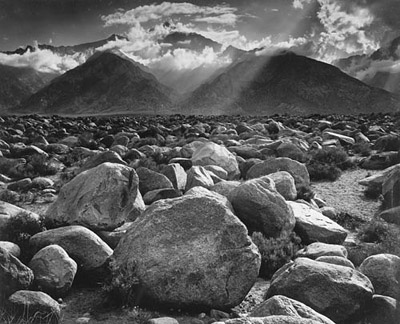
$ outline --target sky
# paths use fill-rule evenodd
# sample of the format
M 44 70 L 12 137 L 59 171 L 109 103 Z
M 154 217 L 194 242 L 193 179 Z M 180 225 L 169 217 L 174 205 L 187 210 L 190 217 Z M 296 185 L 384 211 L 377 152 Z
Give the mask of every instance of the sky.
M 129 41 L 116 45 L 146 65 L 160 63 L 160 45 L 155 41 L 170 31 L 163 27 L 163 22 L 168 21 L 179 31 L 196 32 L 221 43 L 225 46 L 232 45 L 244 49 L 264 47 L 268 49 L 282 47 L 291 48 L 302 54 L 327 62 L 352 55 L 373 52 L 386 42 L 400 34 L 400 0 L 228 0 L 222 1 L 200 0 L 173 1 L 115 0 L 0 0 L 0 50 L 12 50 L 34 44 L 71 45 L 103 39 L 114 33 L 127 36 Z M 79 57 L 59 58 L 47 53 L 37 53 L 25 58 L 0 56 L 0 63 L 14 65 L 32 64 L 38 69 L 59 70 L 66 70 L 83 62 L 85 58 Z M 205 52 L 200 59 L 187 52 L 172 52 L 162 60 L 191 55 L 191 61 L 200 63 L 216 58 L 215 53 Z M 180 59 L 174 59 L 176 65 Z

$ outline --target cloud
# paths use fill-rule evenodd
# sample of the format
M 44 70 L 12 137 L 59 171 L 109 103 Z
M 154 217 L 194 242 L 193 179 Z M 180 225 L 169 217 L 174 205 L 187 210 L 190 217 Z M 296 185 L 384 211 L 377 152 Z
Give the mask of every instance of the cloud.
M 234 26 L 236 23 L 238 18 L 236 14 L 231 13 L 228 13 L 217 16 L 199 17 L 198 17 L 193 20 L 197 22 L 202 22 L 210 24 L 214 24 L 229 25 Z
M 302 9 L 300 10 L 304 9 L 304 5 L 310 4 L 310 3 L 314 1 L 315 0 L 293 0 L 293 4 L 292 4 L 295 9 Z
M 143 23 L 153 20 L 158 20 L 166 18 L 170 19 L 175 15 L 183 15 L 187 16 L 194 15 L 201 15 L 196 19 L 207 19 L 213 17 L 215 22 L 219 19 L 219 23 L 223 23 L 224 20 L 229 22 L 230 25 L 235 24 L 238 18 L 236 14 L 237 8 L 223 5 L 209 6 L 198 6 L 191 3 L 180 3 L 162 2 L 164 3 L 141 6 L 127 11 L 119 11 L 109 15 L 101 17 L 106 26 L 110 26 L 119 24 L 134 25 L 138 22 Z
M 41 72 L 50 73 L 63 73 L 71 69 L 76 67 L 86 61 L 87 57 L 84 55 L 79 54 L 66 56 L 61 56 L 52 52 L 49 50 L 44 50 L 36 49 L 36 51 L 32 52 L 29 51 L 23 55 L 16 54 L 10 55 L 0 53 L 0 64 L 2 64 L 17 67 L 31 67 Z

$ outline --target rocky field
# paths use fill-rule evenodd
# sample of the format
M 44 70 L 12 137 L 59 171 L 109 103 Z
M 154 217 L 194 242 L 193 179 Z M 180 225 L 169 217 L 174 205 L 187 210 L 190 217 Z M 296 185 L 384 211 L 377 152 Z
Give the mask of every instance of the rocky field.
M 221 322 L 230 324 L 307 323 L 400 323 L 400 275 L 400 115 L 372 114 L 353 117 L 341 115 L 297 117 L 192 116 L 78 117 L 9 116 L 0 118 L 0 323 L 103 323 L 206 324 Z

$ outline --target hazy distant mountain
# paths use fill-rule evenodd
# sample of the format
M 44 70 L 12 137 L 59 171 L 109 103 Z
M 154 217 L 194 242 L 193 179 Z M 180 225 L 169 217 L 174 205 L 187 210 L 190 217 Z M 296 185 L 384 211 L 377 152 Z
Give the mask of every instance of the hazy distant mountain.
M 26 67 L 15 67 L 3 65 L 0 64 L 0 112 L 3 112 L 7 109 L 15 106 L 47 84 L 56 76 L 55 74 L 39 72 L 32 68 Z
M 197 89 L 182 105 L 182 111 L 187 113 L 218 114 L 242 113 L 259 114 L 290 113 L 288 114 L 333 113 L 354 114 L 381 111 L 394 111 L 400 108 L 398 98 L 383 90 L 371 87 L 349 76 L 333 66 L 289 52 L 285 51 L 271 56 L 256 56 L 242 60 L 230 67 L 224 72 Z
M 125 37 L 118 35 L 114 34 L 106 39 L 100 40 L 93 42 L 69 46 L 55 46 L 44 44 L 40 44 L 36 47 L 41 50 L 45 50 L 46 49 L 63 56 L 64 55 L 72 55 L 76 53 L 85 53 L 89 51 L 94 54 L 94 50 L 103 46 L 109 42 L 123 39 L 127 39 Z M 22 55 L 29 51 L 33 52 L 37 49 L 34 47 L 29 45 L 24 48 L 19 48 L 13 51 L 3 51 L 2 53 L 10 55 L 15 54 Z
M 143 70 L 141 65 L 131 60 L 120 52 L 114 50 L 96 53 L 82 65 L 69 71 L 55 79 L 51 83 L 23 102 L 17 111 L 21 113 L 66 114 L 89 114 L 112 113 L 167 113 L 171 107 L 171 89 L 159 83 L 153 75 Z
M 400 44 L 400 38 L 399 36 L 370 55 L 358 55 L 338 60 L 333 64 L 345 72 L 354 77 L 356 77 L 369 85 L 387 90 L 400 95 Z
M 188 49 L 198 52 L 202 52 L 206 47 L 212 48 L 216 52 L 220 52 L 222 48 L 221 44 L 203 36 L 199 34 L 195 33 L 172 32 L 158 42 L 161 43 L 171 45 L 165 48 L 166 50 L 171 49 L 175 49 L 179 48 Z

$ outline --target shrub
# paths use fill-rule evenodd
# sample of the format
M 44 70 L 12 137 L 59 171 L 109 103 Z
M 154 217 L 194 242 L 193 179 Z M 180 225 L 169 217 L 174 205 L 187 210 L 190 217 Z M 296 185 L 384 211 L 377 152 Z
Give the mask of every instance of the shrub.
M 261 255 L 261 263 L 260 276 L 267 279 L 270 279 L 276 271 L 291 260 L 299 249 L 302 248 L 301 243 L 301 239 L 294 233 L 288 236 L 284 236 L 277 238 L 266 238 L 263 234 L 255 231 L 252 235 L 252 239 L 254 243 L 258 248 Z
M 331 164 L 316 162 L 318 161 L 311 161 L 306 164 L 306 166 L 310 176 L 310 179 L 313 181 L 326 180 L 333 181 L 337 180 L 340 176 L 341 174 L 341 170 L 337 167 Z
M 334 221 L 343 227 L 349 230 L 355 230 L 359 228 L 364 225 L 365 225 L 366 221 L 360 218 L 358 218 L 349 214 L 345 212 L 338 212 L 335 217 L 331 218 Z
M 320 164 L 325 164 L 332 165 L 342 170 L 345 170 L 350 168 L 354 165 L 350 160 L 346 152 L 342 148 L 332 147 L 325 147 L 321 149 L 314 152 L 311 157 L 311 161 L 317 162 Z
M 366 157 L 371 155 L 371 151 L 372 151 L 370 144 L 371 143 L 356 143 L 352 148 L 354 152 L 355 153 L 359 154 L 362 156 Z
M 44 217 L 41 216 L 37 219 L 27 212 L 23 211 L 15 216 L 10 218 L 5 227 L 5 231 L 7 234 L 7 240 L 11 242 L 15 243 L 20 247 L 21 251 L 21 261 L 29 261 L 30 257 L 32 256 L 29 244 L 30 237 L 36 234 L 45 230 L 44 221 Z
M 388 253 L 396 255 L 400 257 L 400 227 L 394 224 L 390 224 L 378 218 L 374 218 L 369 222 L 362 226 L 358 234 L 359 239 L 364 242 L 371 243 L 376 243 L 377 245 L 376 253 Z
M 32 171 L 34 175 L 38 175 L 43 176 L 53 175 L 57 174 L 57 168 L 48 161 L 47 157 L 46 157 L 42 155 L 34 154 L 36 155 L 31 156 L 28 163 L 32 168 Z
M 305 185 L 302 185 L 297 188 L 297 199 L 301 199 L 306 201 L 309 202 L 314 198 L 315 194 L 310 187 Z

